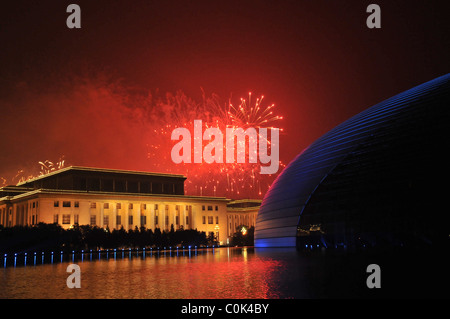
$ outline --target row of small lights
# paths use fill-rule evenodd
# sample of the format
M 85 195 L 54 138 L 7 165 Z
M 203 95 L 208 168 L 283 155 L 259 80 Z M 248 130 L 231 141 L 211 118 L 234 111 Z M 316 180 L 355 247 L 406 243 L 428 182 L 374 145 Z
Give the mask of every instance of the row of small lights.
M 305 248 L 308 248 L 313 249 L 317 247 L 317 248 L 321 247 L 325 248 L 329 248 L 327 246 L 323 245 L 316 244 L 316 245 L 309 244 L 305 244 Z M 338 246 L 342 246 L 343 248 L 347 248 L 347 245 L 343 244 L 345 245 L 334 245 L 334 248 L 338 249 Z M 363 248 L 367 247 L 365 246 L 367 245 L 363 244 Z
M 99 252 L 99 253 L 103 251 L 109 252 L 109 249 L 104 250 L 100 249 L 96 251 Z M 207 246 L 205 247 L 208 248 L 216 248 L 219 246 L 212 245 L 211 247 Z M 14 253 L 14 256 L 17 257 L 18 253 Z M 5 252 L 4 256 L 5 258 L 8 256 Z M 169 250 L 172 250 L 172 248 L 173 247 L 169 246 Z M 188 246 L 188 249 L 191 249 L 192 246 Z M 81 250 L 81 253 L 85 253 L 84 250 Z M 139 247 L 134 250 L 139 251 Z M 76 253 L 74 252 L 76 251 L 72 250 L 72 254 Z M 185 245 L 181 248 L 186 249 Z M 114 252 L 118 251 L 116 250 L 118 249 L 113 249 Z M 197 246 L 194 246 L 194 249 L 197 249 Z M 27 256 L 27 254 L 25 251 L 24 255 Z M 163 250 L 167 250 L 165 246 Z M 180 247 L 176 247 L 177 251 Z M 120 251 L 124 251 L 123 247 Z M 131 251 L 132 249 L 130 248 L 127 250 Z M 141 250 L 145 251 L 146 249 L 144 248 Z M 53 255 L 54 253 L 52 250 L 51 254 Z M 64 252 L 62 251 L 59 253 L 63 254 Z M 161 248 L 157 247 L 157 251 L 158 250 Z M 150 248 L 151 252 L 153 249 L 154 248 Z M 34 252 L 34 256 L 35 255 L 38 253 Z M 92 249 L 91 248 L 90 253 L 92 253 Z M 42 252 L 42 255 L 44 255 L 44 252 Z

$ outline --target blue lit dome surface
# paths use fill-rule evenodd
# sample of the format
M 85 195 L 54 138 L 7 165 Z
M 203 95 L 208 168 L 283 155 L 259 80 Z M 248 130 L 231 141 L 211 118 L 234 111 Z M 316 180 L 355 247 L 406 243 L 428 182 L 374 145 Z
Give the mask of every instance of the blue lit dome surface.
M 450 98 L 450 73 L 413 88 L 373 106 L 342 123 L 318 139 L 290 162 L 273 183 L 264 198 L 256 220 L 255 247 L 334 247 L 430 245 L 450 240 L 450 222 L 446 200 L 447 179 L 444 175 L 450 167 L 444 159 L 449 143 L 448 137 Z

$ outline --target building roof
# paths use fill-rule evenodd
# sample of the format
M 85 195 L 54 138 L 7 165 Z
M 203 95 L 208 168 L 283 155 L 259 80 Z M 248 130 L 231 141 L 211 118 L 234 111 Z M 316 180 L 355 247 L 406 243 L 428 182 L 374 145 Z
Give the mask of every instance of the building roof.
M 240 212 L 253 211 L 258 210 L 261 204 L 262 200 L 258 199 L 239 199 L 237 200 L 230 200 L 227 206 L 229 211 L 242 211 Z
M 5 200 L 9 201 L 20 200 L 27 197 L 36 197 L 40 195 L 61 196 L 76 196 L 80 197 L 85 196 L 94 198 L 99 197 L 111 199 L 116 199 L 125 198 L 129 199 L 134 198 L 138 198 L 141 200 L 147 199 L 151 199 L 156 197 L 165 199 L 192 200 L 215 201 L 224 201 L 228 202 L 230 200 L 224 197 L 200 196 L 186 195 L 158 194 L 116 193 L 96 191 L 92 191 L 86 192 L 87 191 L 69 190 L 41 189 L 27 189 L 28 191 L 16 194 L 11 196 L 0 198 L 0 201 Z
M 186 176 L 177 174 L 157 173 L 148 172 L 140 171 L 127 170 L 117 169 L 97 168 L 91 167 L 73 166 L 69 166 L 58 170 L 53 171 L 47 174 L 41 175 L 37 177 L 18 183 L 17 186 L 22 186 L 34 181 L 46 178 L 66 172 L 71 171 L 76 171 L 96 173 L 113 173 L 133 175 L 148 176 L 166 177 L 170 177 L 186 179 Z
M 154 173 L 149 172 L 126 170 L 110 169 L 89 167 L 73 166 L 69 166 L 37 177 L 15 185 L 7 186 L 0 188 L 0 199 L 11 201 L 31 196 L 39 196 L 40 194 L 51 195 L 70 195 L 103 196 L 107 195 L 116 197 L 127 196 L 149 198 L 154 197 L 179 198 L 197 200 L 212 200 L 227 201 L 229 208 L 236 210 L 253 210 L 261 205 L 261 199 L 244 199 L 232 200 L 225 197 L 209 196 L 200 196 L 186 195 L 179 193 L 172 194 L 156 193 L 117 192 L 119 191 L 112 192 L 96 190 L 53 188 L 45 187 L 41 185 L 43 183 L 33 183 L 45 179 L 72 172 L 93 173 L 93 176 L 99 173 L 108 175 L 111 174 L 122 174 L 126 177 L 129 176 L 167 178 L 173 178 L 177 180 L 185 180 L 187 176 L 176 174 Z
M 170 199 L 197 200 L 213 201 L 229 201 L 226 197 L 200 196 L 184 195 L 184 192 L 174 192 L 170 193 L 156 192 L 139 192 L 113 191 L 78 189 L 74 188 L 72 183 L 71 188 L 57 187 L 46 187 L 42 185 L 41 181 L 61 175 L 66 175 L 72 173 L 87 173 L 87 176 L 98 176 L 99 172 L 103 176 L 122 175 L 125 179 L 128 177 L 140 177 L 153 179 L 154 176 L 157 181 L 165 181 L 175 179 L 182 186 L 181 182 L 187 178 L 183 175 L 145 172 L 140 171 L 122 170 L 74 166 L 70 166 L 26 181 L 21 183 L 0 188 L 0 200 L 9 202 L 25 198 L 31 196 L 47 195 L 78 196 L 105 196 L 117 198 L 125 196 L 129 198 L 134 197 L 138 197 L 148 199 L 154 197 Z

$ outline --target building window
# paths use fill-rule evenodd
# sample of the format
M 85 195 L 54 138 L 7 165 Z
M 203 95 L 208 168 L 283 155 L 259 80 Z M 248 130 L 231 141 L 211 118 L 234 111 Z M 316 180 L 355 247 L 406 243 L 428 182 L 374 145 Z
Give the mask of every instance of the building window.
M 116 223 L 117 225 L 121 225 L 121 215 L 117 215 L 116 218 Z
M 145 215 L 141 215 L 140 217 L 141 221 L 141 226 L 146 225 L 146 216 Z
M 109 209 L 109 203 L 104 203 L 104 209 Z
M 69 201 L 63 201 L 63 207 L 71 207 L 71 202 Z
M 128 217 L 128 221 L 129 225 L 133 225 L 133 215 L 129 215 Z
M 175 217 L 176 221 L 176 225 L 179 225 L 179 216 L 177 216 Z
M 58 222 L 59 217 L 58 219 L 58 214 L 54 214 L 54 218 L 53 221 L 54 223 L 58 223 L 59 221 Z
M 129 203 L 129 209 L 133 209 L 133 203 Z
M 158 215 L 155 215 L 154 220 L 155 227 L 157 224 L 158 226 Z
M 59 207 L 59 201 L 54 201 L 54 207 Z
M 142 204 L 142 209 L 144 210 L 148 209 L 146 207 L 146 204 Z
M 186 216 L 186 225 L 189 225 L 189 216 Z
M 208 211 L 212 211 L 213 209 L 213 207 L 212 206 L 208 206 Z
M 116 206 L 117 209 L 121 209 L 121 203 L 117 203 Z
M 213 216 L 208 216 L 208 224 L 213 224 Z
M 79 201 L 75 201 L 74 203 L 74 207 L 77 208 L 79 208 Z
M 165 226 L 168 226 L 169 224 L 169 217 L 167 214 L 165 217 Z
M 216 204 L 215 209 L 217 212 L 218 210 L 218 206 Z
M 35 204 L 37 203 L 33 202 L 32 204 L 32 208 L 35 208 Z
M 219 218 L 220 217 L 216 216 L 216 224 L 219 224 Z
M 205 208 L 205 205 L 202 205 L 202 209 L 204 212 Z
M 96 202 L 92 202 L 90 205 L 90 208 L 94 208 L 95 210 L 96 206 Z
M 103 222 L 104 226 L 109 226 L 109 216 L 107 215 L 106 214 L 103 218 Z
M 79 216 L 80 215 L 76 214 L 74 216 L 74 224 L 79 224 Z
M 70 224 L 70 214 L 63 214 L 62 217 L 62 224 Z
M 155 204 L 155 210 L 158 210 L 158 204 Z
M 96 224 L 96 215 L 91 215 L 90 218 L 90 224 L 91 226 L 95 226 Z
M 206 216 L 202 216 L 202 223 L 205 224 L 206 224 Z

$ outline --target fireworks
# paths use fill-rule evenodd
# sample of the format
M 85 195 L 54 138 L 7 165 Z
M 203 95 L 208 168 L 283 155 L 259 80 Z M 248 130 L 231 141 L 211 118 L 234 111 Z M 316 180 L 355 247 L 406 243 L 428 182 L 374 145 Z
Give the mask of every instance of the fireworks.
M 249 92 L 249 96 L 248 103 L 245 99 L 241 98 L 239 106 L 235 107 L 233 105 L 230 101 L 229 106 L 228 114 L 231 120 L 232 125 L 245 128 L 249 127 L 260 128 L 264 128 L 271 127 L 270 124 L 283 118 L 281 116 L 277 116 L 273 114 L 274 104 L 264 107 L 262 103 L 264 96 L 257 98 L 254 105 L 251 104 L 252 94 L 253 93 Z
M 57 170 L 64 168 L 65 161 L 62 155 L 57 162 L 53 162 L 48 160 L 38 162 L 39 166 L 39 173 L 35 174 L 37 173 L 26 172 L 25 169 L 18 169 L 18 170 L 14 177 L 11 178 L 11 184 L 18 184 L 37 177 L 42 176 Z M 8 184 L 6 178 L 0 177 L 0 186 L 5 186 Z
M 60 169 L 64 167 L 65 160 L 63 155 L 59 160 L 58 162 L 54 163 L 48 160 L 46 160 L 43 162 L 39 161 L 40 167 L 40 172 L 39 176 L 45 175 L 53 171 L 59 170 Z
M 25 181 L 37 177 L 33 175 L 28 173 L 27 175 L 27 172 L 26 174 L 24 169 L 19 169 L 16 174 L 12 179 L 12 182 L 18 184 Z
M 154 112 L 149 124 L 152 128 L 147 145 L 147 157 L 149 161 L 149 170 L 170 173 L 184 174 L 187 178 L 185 186 L 186 195 L 223 196 L 233 198 L 249 198 L 260 197 L 265 193 L 275 176 L 260 174 L 260 163 L 186 163 L 174 164 L 170 156 L 172 147 L 171 133 L 176 127 L 192 128 L 195 120 L 202 120 L 203 129 L 215 127 L 223 131 L 228 127 L 257 128 L 272 128 L 276 121 L 282 120 L 281 116 L 274 115 L 275 105 L 263 106 L 263 95 L 252 104 L 251 92 L 249 95 L 249 100 L 241 99 L 239 106 L 235 107 L 231 102 L 221 105 L 216 94 L 209 98 L 204 95 L 202 103 L 197 103 L 179 92 L 174 96 L 166 96 L 166 100 L 157 102 L 153 108 L 157 110 L 165 110 L 164 115 Z M 166 122 L 160 122 L 163 117 Z M 280 162 L 281 168 L 285 166 Z
M 275 104 L 266 104 L 264 96 L 254 98 L 250 92 L 247 99 L 239 99 L 236 104 L 231 98 L 227 102 L 221 100 L 219 96 L 213 94 L 208 96 L 202 91 L 202 98 L 198 101 L 190 98 L 180 91 L 173 94 L 169 93 L 161 97 L 153 96 L 146 91 L 142 94 L 124 90 L 112 95 L 118 101 L 117 105 L 123 109 L 117 110 L 127 122 L 127 127 L 137 128 L 135 132 L 145 132 L 135 137 L 138 142 L 133 144 L 134 147 L 141 147 L 144 159 L 135 159 L 145 171 L 174 174 L 181 174 L 187 177 L 185 184 L 185 193 L 189 195 L 216 196 L 231 198 L 261 198 L 264 194 L 276 176 L 260 174 L 261 165 L 266 163 L 249 163 L 249 148 L 244 146 L 249 142 L 236 140 L 235 151 L 239 146 L 246 150 L 246 163 L 207 163 L 203 161 L 199 163 L 185 163 L 175 164 L 171 157 L 171 151 L 176 142 L 171 140 L 171 132 L 177 128 L 194 128 L 194 120 L 201 120 L 203 133 L 207 128 L 217 128 L 224 132 L 229 128 L 255 128 L 258 135 L 264 127 L 268 129 L 278 125 L 283 118 L 276 114 Z M 17 184 L 33 178 L 51 173 L 65 167 L 64 155 L 56 161 L 47 160 L 38 162 L 38 168 L 24 169 L 19 169 L 13 178 L 0 178 L 0 185 L 6 185 L 10 179 L 12 184 Z M 202 143 L 201 150 L 209 143 L 201 137 L 193 142 Z M 128 167 L 116 167 L 126 169 L 136 169 L 130 163 Z M 284 163 L 279 163 L 279 172 L 284 167 Z M 271 149 L 268 137 L 267 139 L 268 149 Z M 226 154 L 225 145 L 222 153 Z
M 0 187 L 3 187 L 7 185 L 7 179 L 3 177 L 0 177 Z

